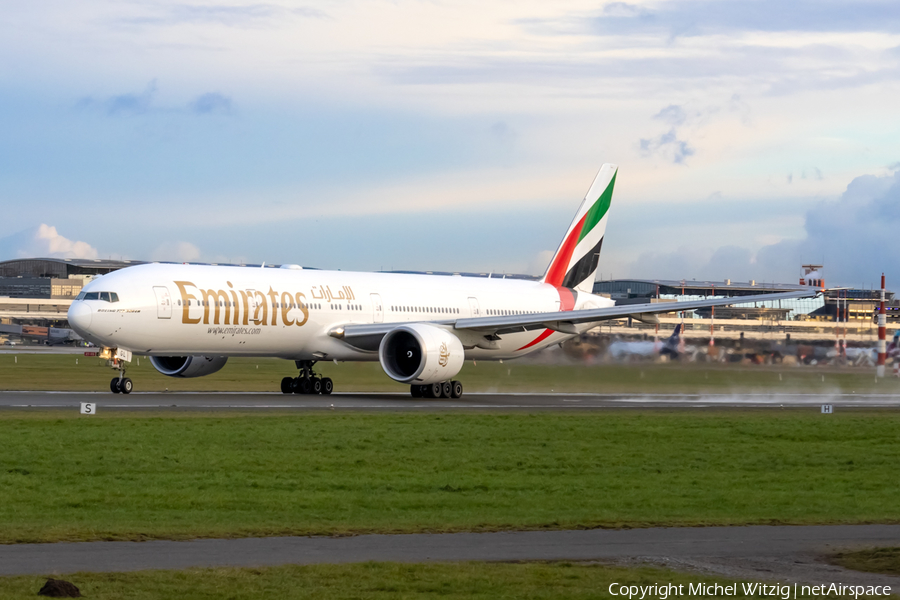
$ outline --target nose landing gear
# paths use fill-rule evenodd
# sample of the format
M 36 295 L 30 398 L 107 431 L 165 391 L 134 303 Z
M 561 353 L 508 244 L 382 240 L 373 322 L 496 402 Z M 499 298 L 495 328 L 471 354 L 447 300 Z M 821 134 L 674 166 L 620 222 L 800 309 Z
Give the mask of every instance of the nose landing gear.
M 454 380 L 424 385 L 410 385 L 411 396 L 415 398 L 460 398 L 463 393 L 463 387 L 461 382 Z
M 313 372 L 312 368 L 316 361 L 304 360 L 294 362 L 301 373 L 296 378 L 286 377 L 281 380 L 281 392 L 287 394 L 293 393 L 298 394 L 315 394 L 330 395 L 333 390 L 333 383 L 331 379 L 326 377 L 320 377 Z
M 121 372 L 122 376 L 113 378 L 110 383 L 110 390 L 115 394 L 121 393 L 126 394 L 130 394 L 133 389 L 133 383 L 131 379 L 124 376 L 124 368 Z
M 115 394 L 130 394 L 133 389 L 133 381 L 129 378 L 125 377 L 126 363 L 131 361 L 132 357 L 132 353 L 127 350 L 115 348 L 104 348 L 100 351 L 99 356 L 106 359 L 108 366 L 118 371 L 118 376 L 113 378 L 110 382 L 110 391 Z

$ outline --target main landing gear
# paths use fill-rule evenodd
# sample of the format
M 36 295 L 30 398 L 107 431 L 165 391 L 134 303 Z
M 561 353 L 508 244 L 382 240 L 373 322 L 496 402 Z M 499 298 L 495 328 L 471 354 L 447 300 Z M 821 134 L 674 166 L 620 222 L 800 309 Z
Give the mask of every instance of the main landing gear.
M 460 398 L 463 393 L 463 387 L 461 382 L 455 380 L 423 385 L 410 385 L 411 396 L 415 398 Z
M 281 380 L 281 392 L 287 394 L 293 393 L 298 394 L 319 394 L 328 395 L 332 393 L 333 389 L 333 383 L 331 379 L 326 377 L 320 377 L 313 372 L 312 368 L 316 361 L 303 360 L 294 362 L 301 373 L 296 378 L 286 377 Z

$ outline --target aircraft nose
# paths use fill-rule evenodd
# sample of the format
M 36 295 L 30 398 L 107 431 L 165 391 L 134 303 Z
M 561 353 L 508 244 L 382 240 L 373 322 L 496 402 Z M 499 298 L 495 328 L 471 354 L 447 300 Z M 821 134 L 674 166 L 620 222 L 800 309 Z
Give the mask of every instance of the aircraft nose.
M 92 316 L 92 308 L 82 301 L 76 301 L 71 304 L 67 314 L 70 326 L 79 333 L 87 331 L 91 324 Z

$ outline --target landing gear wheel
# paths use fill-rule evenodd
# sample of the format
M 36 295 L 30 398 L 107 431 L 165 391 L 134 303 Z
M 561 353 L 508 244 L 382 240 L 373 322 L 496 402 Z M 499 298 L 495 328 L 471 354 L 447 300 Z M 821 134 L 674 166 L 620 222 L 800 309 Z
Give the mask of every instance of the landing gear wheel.
M 445 398 L 450 398 L 452 390 L 450 381 L 441 383 L 441 393 L 440 397 Z
M 410 391 L 411 397 L 415 398 L 419 398 L 423 397 L 423 393 L 422 386 L 414 384 L 410 386 Z
M 281 381 L 281 392 L 285 394 L 289 394 L 293 392 L 294 382 L 293 378 L 289 377 L 284 377 Z
M 463 387 L 461 382 L 455 380 L 450 382 L 451 387 L 451 391 L 450 398 L 461 398 L 463 391 Z
M 426 386 L 427 392 L 427 397 L 432 398 L 440 398 L 441 396 L 443 387 L 441 383 L 434 383 Z
M 330 395 L 333 390 L 333 381 L 329 378 L 321 378 L 321 393 L 324 395 Z
M 124 394 L 130 394 L 133 389 L 133 382 L 129 377 L 121 379 L 118 387 L 120 392 Z
M 322 390 L 322 381 L 318 377 L 314 377 L 309 380 L 310 382 L 310 393 L 315 394 L 321 394 Z
M 309 394 L 312 386 L 310 380 L 307 378 L 297 378 L 296 382 L 296 386 L 294 392 L 300 394 Z
M 110 385 L 110 389 L 112 393 L 116 394 L 120 393 L 119 384 L 119 378 L 115 377 L 111 380 Z

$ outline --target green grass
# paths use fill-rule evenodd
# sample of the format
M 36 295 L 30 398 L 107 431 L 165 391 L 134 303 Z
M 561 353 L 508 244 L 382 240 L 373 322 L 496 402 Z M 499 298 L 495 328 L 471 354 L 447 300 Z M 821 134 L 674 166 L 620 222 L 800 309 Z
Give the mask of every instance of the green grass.
M 544 391 L 614 393 L 626 392 L 691 393 L 704 391 L 720 393 L 762 391 L 827 393 L 834 392 L 859 392 L 900 393 L 900 380 L 889 378 L 876 381 L 872 370 L 807 367 L 739 366 L 696 364 L 650 364 L 549 365 L 523 361 L 494 362 L 490 361 L 468 361 L 457 378 L 463 381 L 466 391 L 527 392 Z M 40 390 L 105 391 L 116 372 L 105 366 L 105 361 L 80 355 L 0 354 L 0 390 Z M 205 377 L 188 379 L 166 377 L 157 372 L 146 357 L 136 357 L 128 370 L 137 391 L 279 391 L 281 377 L 297 375 L 293 362 L 279 359 L 232 358 L 220 372 Z M 408 386 L 395 383 L 385 375 L 378 363 L 322 363 L 316 368 L 335 381 L 335 391 L 368 391 L 408 393 Z
M 727 596 L 739 598 L 756 597 L 744 594 L 742 582 L 696 574 L 686 574 L 658 568 L 622 568 L 603 565 L 564 562 L 542 563 L 484 563 L 466 562 L 421 564 L 371 563 L 340 565 L 291 566 L 248 569 L 226 568 L 103 574 L 81 573 L 64 577 L 77 586 L 85 597 L 94 599 L 139 600 L 160 598 L 223 599 L 313 598 L 320 600 L 352 598 L 373 599 L 415 598 L 470 599 L 532 598 L 537 599 L 628 598 L 627 594 L 614 596 L 609 593 L 610 585 L 618 592 L 622 586 L 681 585 L 682 595 L 670 598 L 687 597 L 691 585 L 706 584 L 734 585 L 737 594 Z M 45 581 L 45 577 L 0 577 L 0 600 L 33 598 Z M 650 593 L 644 598 L 656 600 L 663 596 Z M 692 597 L 715 597 L 701 594 Z
M 878 548 L 844 552 L 836 554 L 831 557 L 832 562 L 843 567 L 859 571 L 886 574 L 900 577 L 900 548 L 889 547 L 887 548 Z
M 809 410 L 765 411 L 629 411 L 517 414 L 304 412 L 288 414 L 155 416 L 143 414 L 6 413 L 0 424 L 0 542 L 255 536 L 352 533 L 788 523 L 794 524 L 900 522 L 895 482 L 900 449 L 900 414 L 894 411 L 844 411 L 828 416 Z

